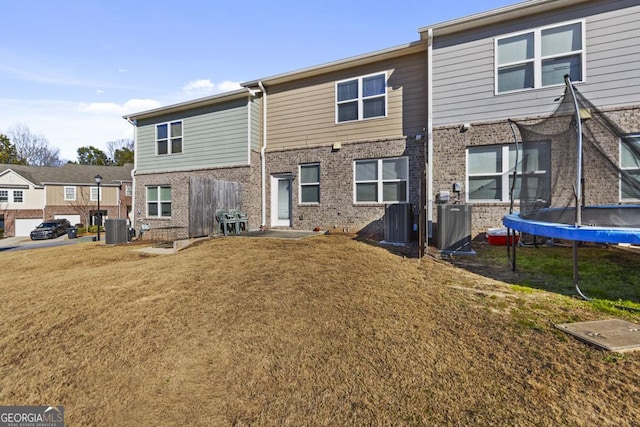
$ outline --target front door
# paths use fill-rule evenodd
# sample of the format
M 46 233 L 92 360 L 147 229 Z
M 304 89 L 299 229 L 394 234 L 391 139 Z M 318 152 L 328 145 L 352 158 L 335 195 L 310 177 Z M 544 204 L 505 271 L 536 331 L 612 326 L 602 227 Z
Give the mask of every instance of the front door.
M 271 227 L 291 227 L 291 200 L 292 190 L 291 192 L 292 179 L 291 175 L 275 175 L 271 177 Z

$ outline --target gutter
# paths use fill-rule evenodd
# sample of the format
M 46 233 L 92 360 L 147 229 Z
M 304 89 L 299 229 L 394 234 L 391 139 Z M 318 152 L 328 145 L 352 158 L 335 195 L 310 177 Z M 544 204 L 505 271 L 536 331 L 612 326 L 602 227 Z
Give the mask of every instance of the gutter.
M 429 239 L 433 237 L 433 73 L 433 31 L 430 27 L 428 31 L 427 58 L 427 160 L 427 224 L 427 235 L 426 244 L 428 249 L 429 243 Z
M 135 211 L 136 213 L 135 204 L 136 193 L 135 188 L 135 175 L 137 171 L 138 157 L 137 140 L 137 120 L 133 120 L 129 117 L 125 117 L 128 122 L 134 127 L 134 166 L 131 172 L 132 182 L 132 195 L 131 218 L 129 218 L 131 227 L 134 227 L 135 221 Z
M 261 80 L 257 82 L 257 84 L 263 94 L 263 109 L 262 113 L 263 125 L 263 140 L 260 152 L 261 166 L 261 228 L 266 227 L 266 164 L 265 153 L 267 145 L 267 92 Z

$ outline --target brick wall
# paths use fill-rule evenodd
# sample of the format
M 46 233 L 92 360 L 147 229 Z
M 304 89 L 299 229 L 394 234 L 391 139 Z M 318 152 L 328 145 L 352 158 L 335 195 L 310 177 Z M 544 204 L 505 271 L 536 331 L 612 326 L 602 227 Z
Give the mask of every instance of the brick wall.
M 425 141 L 416 141 L 412 138 L 351 143 L 343 143 L 341 149 L 335 150 L 330 146 L 267 152 L 267 221 L 269 225 L 271 212 L 270 187 L 270 176 L 276 174 L 299 174 L 299 165 L 307 163 L 320 163 L 320 203 L 316 205 L 299 204 L 300 177 L 293 179 L 292 194 L 292 228 L 310 230 L 317 227 L 323 230 L 343 229 L 380 239 L 384 237 L 384 204 L 354 204 L 354 160 L 387 158 L 405 156 L 409 157 L 409 201 L 413 206 L 417 222 L 420 180 L 424 172 L 424 157 Z
M 42 219 L 43 211 L 40 209 L 28 209 L 26 210 L 0 210 L 0 214 L 4 215 L 4 223 L 5 227 L 4 236 L 7 237 L 15 237 L 15 219 Z

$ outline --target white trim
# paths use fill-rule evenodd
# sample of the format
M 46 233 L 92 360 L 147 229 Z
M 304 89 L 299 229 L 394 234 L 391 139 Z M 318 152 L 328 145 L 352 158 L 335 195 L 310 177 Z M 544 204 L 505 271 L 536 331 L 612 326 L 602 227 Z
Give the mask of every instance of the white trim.
M 581 79 L 572 82 L 575 83 L 583 83 L 587 82 L 586 75 L 586 23 L 585 19 L 567 21 L 502 35 L 494 38 L 494 95 L 502 95 L 558 86 L 565 86 L 564 80 L 556 84 L 542 86 L 542 61 L 550 59 L 567 57 L 579 55 L 581 63 Z M 565 52 L 558 54 L 542 57 L 542 32 L 549 29 L 572 25 L 577 23 L 581 24 L 581 49 L 576 51 Z M 533 47 L 534 49 L 533 58 L 519 61 L 501 64 L 498 63 L 498 43 L 503 40 L 526 34 L 533 34 Z M 498 69 L 518 65 L 533 63 L 533 87 L 504 91 L 499 91 L 498 84 Z
M 351 123 L 360 121 L 384 118 L 388 117 L 388 78 L 387 71 L 383 71 L 341 80 L 334 83 L 334 91 L 335 124 Z M 363 92 L 363 79 L 371 77 L 379 76 L 384 75 L 384 94 L 375 95 L 367 97 L 364 97 Z M 364 111 L 363 105 L 365 100 L 372 99 L 381 98 L 384 97 L 384 115 L 365 118 L 363 117 Z M 356 98 L 345 101 L 338 101 L 338 85 L 342 83 L 354 81 L 357 81 L 358 87 L 358 93 Z M 354 120 L 339 121 L 339 111 L 338 106 L 341 104 L 353 103 L 351 102 L 357 102 L 358 108 L 358 118 Z
M 298 169 L 298 175 L 299 179 L 298 188 L 299 188 L 298 195 L 298 203 L 302 205 L 309 205 L 313 206 L 316 205 L 320 205 L 321 196 L 320 193 L 320 162 L 314 162 L 312 163 L 299 164 Z M 302 202 L 302 186 L 318 186 L 318 202 Z M 318 170 L 318 181 L 316 182 L 302 183 L 302 168 L 311 166 L 317 166 Z
M 75 186 L 64 186 L 63 189 L 63 197 L 65 201 L 75 201 L 77 198 L 77 187 Z M 67 195 L 67 189 L 73 189 L 73 198 L 68 198 Z
M 277 175 L 271 175 L 271 227 L 290 227 L 292 224 L 292 178 L 291 174 L 281 174 Z M 289 219 L 279 219 L 278 215 L 279 189 L 279 182 L 285 180 L 289 182 Z
M 101 185 L 100 187 L 96 186 L 91 186 L 90 189 L 90 201 L 98 201 L 98 197 L 102 202 L 103 198 L 103 188 Z M 92 190 L 100 188 L 99 189 L 99 193 L 96 198 Z
M 619 202 L 640 202 L 640 199 L 636 198 L 623 198 L 622 191 L 622 180 L 620 175 L 618 173 L 618 186 L 619 196 L 618 198 Z M 632 167 L 624 167 L 622 164 L 622 138 L 619 138 L 618 148 L 619 150 L 619 166 L 621 170 L 637 171 L 640 172 L 640 168 Z M 637 139 L 640 145 L 640 134 L 630 134 L 625 136 Z M 637 160 L 640 161 L 640 159 Z
M 398 157 L 363 159 L 357 159 L 353 161 L 353 203 L 356 205 L 384 204 L 397 203 L 408 203 L 409 199 L 409 189 L 410 183 L 409 174 L 409 157 L 405 156 L 400 156 Z M 383 179 L 383 165 L 385 160 L 404 160 L 406 169 L 406 175 L 405 179 L 396 179 L 392 180 L 388 179 Z M 405 200 L 391 201 L 384 201 L 384 184 L 389 182 L 405 182 Z M 377 162 L 377 176 L 375 180 L 362 180 L 358 181 L 356 178 L 356 164 L 359 162 L 373 162 Z M 377 183 L 377 201 L 357 201 L 357 184 L 361 184 L 364 183 Z
M 171 185 L 163 184 L 157 185 L 149 185 L 145 186 L 145 214 L 146 218 L 171 219 L 173 212 L 173 205 L 172 200 L 173 194 Z M 157 215 L 150 215 L 148 207 L 150 202 L 148 196 L 148 189 L 156 187 L 158 196 L 157 200 L 150 201 L 153 203 L 157 203 Z M 162 216 L 162 202 L 169 202 L 171 205 L 171 215 L 167 216 Z M 171 197 L 168 201 L 161 198 L 162 188 L 169 188 L 171 193 Z
M 179 155 L 184 153 L 185 130 L 184 126 L 184 122 L 181 118 L 180 120 L 175 120 L 159 123 L 156 124 L 154 128 L 155 132 L 154 136 L 155 148 L 155 152 L 156 156 L 162 157 L 167 156 L 172 156 Z M 172 139 L 178 139 L 171 134 L 171 125 L 176 123 L 180 123 L 181 127 L 181 133 L 179 138 L 181 139 L 181 148 L 180 152 L 174 153 L 172 151 Z M 158 127 L 167 125 L 167 136 L 166 140 L 167 146 L 167 153 L 160 154 L 158 148 L 158 142 L 161 140 L 165 140 L 165 138 L 161 139 L 158 138 Z
M 12 190 L 12 203 L 15 204 L 24 204 L 25 192 L 24 190 L 14 190 L 16 189 Z M 17 192 L 21 193 L 21 200 L 19 201 L 16 200 L 16 193 L 19 193 Z

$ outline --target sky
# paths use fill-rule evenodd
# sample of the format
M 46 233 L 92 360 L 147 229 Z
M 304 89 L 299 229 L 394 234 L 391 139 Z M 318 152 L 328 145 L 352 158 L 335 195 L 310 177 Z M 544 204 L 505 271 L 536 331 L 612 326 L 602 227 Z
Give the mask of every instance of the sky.
M 405 44 L 419 39 L 418 28 L 513 4 L 520 0 L 458 0 L 453 8 L 447 1 L 409 0 L 382 1 L 378 0 L 296 0 L 184 0 L 180 1 L 156 0 L 0 0 L 2 35 L 0 39 L 0 133 L 5 133 L 13 126 L 26 125 L 32 133 L 44 136 L 52 148 L 59 148 L 62 160 L 76 160 L 78 147 L 92 145 L 105 151 L 109 141 L 133 137 L 133 127 L 121 116 L 240 88 L 239 83 L 254 80 Z

